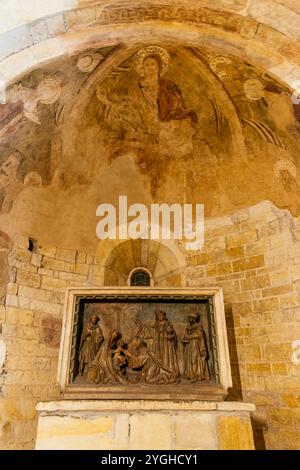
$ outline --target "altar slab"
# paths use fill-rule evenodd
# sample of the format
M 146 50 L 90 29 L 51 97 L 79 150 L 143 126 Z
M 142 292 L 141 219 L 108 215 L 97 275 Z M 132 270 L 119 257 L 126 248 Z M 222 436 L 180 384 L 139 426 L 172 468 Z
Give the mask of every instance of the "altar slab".
M 36 443 L 36 450 L 68 450 L 125 450 L 129 449 L 138 450 L 254 450 L 254 443 L 251 422 L 251 412 L 256 411 L 253 404 L 237 402 L 178 401 L 142 400 L 62 400 L 50 402 L 41 402 L 36 406 L 39 416 Z

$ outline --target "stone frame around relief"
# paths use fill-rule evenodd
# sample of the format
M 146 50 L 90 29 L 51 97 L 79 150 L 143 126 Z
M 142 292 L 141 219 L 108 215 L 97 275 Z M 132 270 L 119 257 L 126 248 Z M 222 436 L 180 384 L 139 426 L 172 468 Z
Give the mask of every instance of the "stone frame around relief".
M 218 288 L 172 288 L 136 287 L 122 287 L 114 288 L 108 287 L 106 288 L 68 288 L 66 294 L 60 350 L 58 377 L 61 393 L 64 398 L 81 399 L 159 399 L 164 400 L 168 399 L 183 400 L 223 400 L 232 384 L 231 372 L 222 289 Z M 76 356 L 76 347 L 78 341 L 80 318 L 83 302 L 104 302 L 109 303 L 119 302 L 124 303 L 129 302 L 144 303 L 165 302 L 172 304 L 191 302 L 207 303 L 211 327 L 211 340 L 214 368 L 214 380 L 191 384 L 177 384 L 155 385 L 145 384 L 111 385 L 77 384 L 73 382 L 73 373 Z

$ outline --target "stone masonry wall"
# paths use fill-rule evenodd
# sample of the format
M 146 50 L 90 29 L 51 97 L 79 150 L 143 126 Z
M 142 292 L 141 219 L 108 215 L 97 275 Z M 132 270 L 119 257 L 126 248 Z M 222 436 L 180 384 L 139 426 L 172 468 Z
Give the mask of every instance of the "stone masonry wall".
M 224 218 L 209 222 L 206 227 L 206 236 L 204 249 L 201 253 L 189 255 L 190 266 L 187 270 L 188 286 L 220 285 L 224 291 L 225 304 L 234 386 L 232 397 L 238 398 L 240 389 L 244 401 L 256 403 L 257 409 L 253 422 L 258 448 L 279 449 L 300 449 L 300 362 L 299 345 L 297 354 L 296 341 L 300 339 L 300 224 L 287 212 L 276 209 L 272 204 L 265 202 L 254 207 Z
M 53 247 L 39 247 L 32 252 L 28 248 L 29 238 L 18 236 L 8 257 L 10 282 L 7 287 L 6 307 L 0 307 L 0 323 L 2 323 L 2 341 L 5 345 L 6 357 L 0 376 L 1 395 L 0 404 L 0 448 L 26 449 L 33 448 L 36 430 L 36 420 L 35 406 L 37 401 L 59 398 L 59 391 L 56 381 L 62 317 L 62 312 L 66 286 L 86 286 L 91 284 L 89 280 L 90 268 L 93 264 L 94 258 L 84 253 L 69 250 L 57 249 Z
M 271 203 L 265 202 L 249 209 L 241 211 L 230 216 L 206 222 L 205 248 L 200 252 L 188 252 L 187 286 L 198 286 L 217 285 L 223 287 L 234 385 L 229 399 L 253 402 L 257 407 L 257 412 L 252 416 L 258 448 L 281 449 L 300 448 L 300 367 L 296 341 L 300 339 L 300 224 L 288 212 L 276 209 Z M 66 286 L 82 287 L 100 285 L 95 270 L 94 257 L 81 252 L 52 247 L 37 247 L 34 243 L 29 246 L 27 237 L 17 236 L 8 257 L 10 281 L 7 286 L 6 304 L 0 310 L 0 448 L 33 448 L 36 431 L 35 402 L 59 399 L 59 391 L 56 381 L 63 306 Z

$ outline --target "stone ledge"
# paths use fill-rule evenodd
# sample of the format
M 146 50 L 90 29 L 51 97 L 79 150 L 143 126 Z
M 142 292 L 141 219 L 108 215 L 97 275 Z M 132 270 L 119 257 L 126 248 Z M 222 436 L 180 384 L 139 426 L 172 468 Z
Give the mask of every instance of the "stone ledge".
M 50 413 L 76 411 L 90 411 L 121 412 L 134 411 L 134 412 L 143 411 L 216 411 L 215 410 L 227 412 L 255 412 L 255 404 L 238 402 L 217 402 L 195 401 L 176 401 L 144 400 L 142 401 L 134 400 L 68 400 L 60 400 L 62 401 L 39 402 L 36 408 L 39 413 Z

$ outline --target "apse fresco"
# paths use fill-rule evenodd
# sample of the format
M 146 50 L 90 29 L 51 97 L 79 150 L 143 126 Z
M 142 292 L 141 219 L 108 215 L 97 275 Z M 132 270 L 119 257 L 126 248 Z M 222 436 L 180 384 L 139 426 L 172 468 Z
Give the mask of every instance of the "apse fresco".
M 126 194 L 131 202 L 200 203 L 205 205 L 206 217 L 214 217 L 256 204 L 262 200 L 269 200 L 279 207 L 289 209 L 293 215 L 300 215 L 299 191 L 300 105 L 296 99 L 292 100 L 292 91 L 261 70 L 232 56 L 222 56 L 208 48 L 176 47 L 166 44 L 140 46 L 131 50 L 123 46 L 89 50 L 34 71 L 7 89 L 7 103 L 0 105 L 0 203 L 2 215 L 12 213 L 16 218 L 25 205 L 31 208 L 29 219 L 33 225 L 38 211 L 34 207 L 37 199 L 44 204 L 44 213 L 56 213 L 57 237 L 61 231 L 57 205 L 62 208 L 61 214 L 68 212 L 68 207 L 77 207 L 78 213 L 69 223 L 70 231 L 77 216 L 82 218 L 86 237 L 95 237 L 95 209 L 102 202 L 115 203 L 120 194 Z

